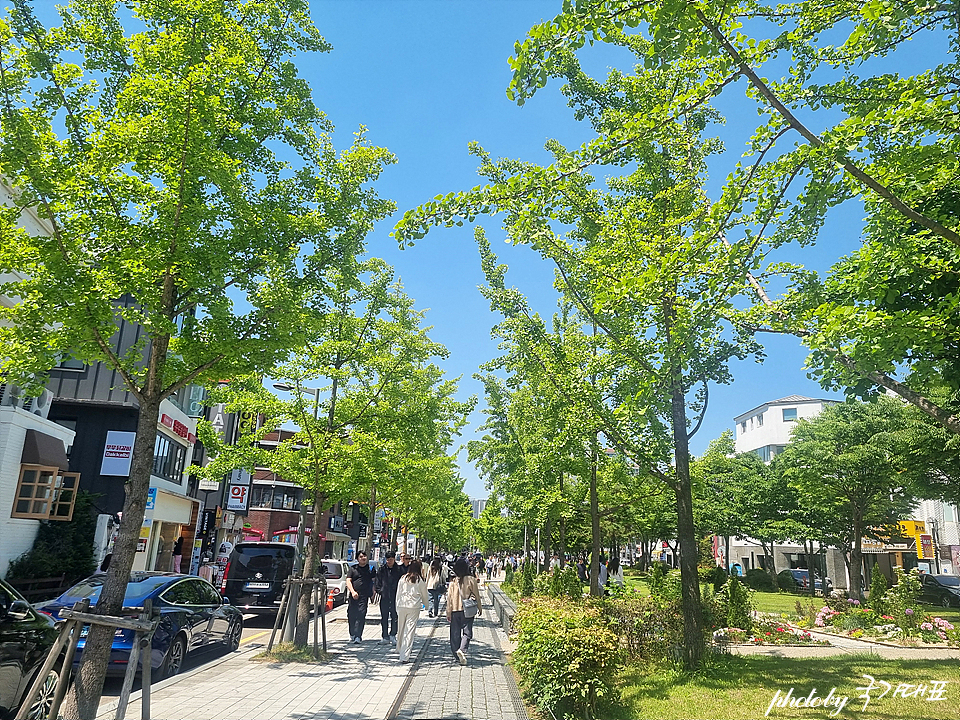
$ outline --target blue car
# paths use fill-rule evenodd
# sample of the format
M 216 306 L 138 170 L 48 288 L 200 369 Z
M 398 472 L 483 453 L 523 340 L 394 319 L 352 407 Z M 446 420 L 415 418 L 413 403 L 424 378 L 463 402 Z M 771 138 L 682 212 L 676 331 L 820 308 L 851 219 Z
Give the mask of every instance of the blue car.
M 148 598 L 160 612 L 160 622 L 152 640 L 151 667 L 155 679 L 172 676 L 179 672 L 187 654 L 200 650 L 216 648 L 232 651 L 238 648 L 242 631 L 242 613 L 222 597 L 210 583 L 198 577 L 165 572 L 133 572 L 130 577 L 124 599 L 124 615 L 136 616 Z M 57 620 L 62 619 L 60 613 L 85 598 L 89 598 L 91 607 L 95 605 L 107 575 L 101 572 L 82 581 L 54 600 L 38 606 L 38 610 Z M 116 629 L 108 670 L 108 675 L 123 675 L 126 670 L 135 634 L 133 630 Z M 88 628 L 84 626 L 73 665 L 78 667 Z

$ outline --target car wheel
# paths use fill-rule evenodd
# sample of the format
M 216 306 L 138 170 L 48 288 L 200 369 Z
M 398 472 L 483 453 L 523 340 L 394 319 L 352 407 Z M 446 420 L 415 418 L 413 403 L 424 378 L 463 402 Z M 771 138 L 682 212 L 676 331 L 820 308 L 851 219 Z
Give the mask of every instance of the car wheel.
M 49 671 L 41 686 L 40 692 L 37 698 L 31 706 L 27 714 L 28 720 L 41 720 L 47 717 L 51 708 L 52 707 L 60 677 L 60 669 L 54 668 Z
M 186 641 L 183 635 L 178 635 L 174 640 L 167 652 L 162 668 L 161 678 L 167 678 L 177 675 L 181 670 L 186 653 Z
M 949 608 L 952 605 L 950 597 L 946 595 L 944 595 L 941 599 L 941 606 L 945 608 Z
M 238 649 L 240 644 L 243 627 L 242 619 L 238 618 L 235 622 L 232 623 L 227 633 L 225 640 L 228 652 L 232 652 Z

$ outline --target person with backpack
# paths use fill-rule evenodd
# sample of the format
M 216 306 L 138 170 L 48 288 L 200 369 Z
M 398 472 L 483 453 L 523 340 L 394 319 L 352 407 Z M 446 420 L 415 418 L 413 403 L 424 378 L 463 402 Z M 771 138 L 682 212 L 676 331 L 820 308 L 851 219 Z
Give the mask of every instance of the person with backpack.
M 428 609 L 428 618 L 439 617 L 439 603 L 441 595 L 445 592 L 447 578 L 448 576 L 447 571 L 439 557 L 435 557 L 432 562 L 429 569 L 426 580 L 426 585 L 429 596 Z
M 427 587 L 422 575 L 422 563 L 417 559 L 412 559 L 406 566 L 406 572 L 397 584 L 395 603 L 398 614 L 398 626 L 399 634 L 398 649 L 401 663 L 410 662 L 417 623 L 422 606 L 428 604 Z
M 482 609 L 478 581 L 470 572 L 470 566 L 466 560 L 461 558 L 455 562 L 453 568 L 455 577 L 448 586 L 446 613 L 447 618 L 450 623 L 450 640 L 451 648 L 460 665 L 466 665 L 466 651 L 473 636 L 473 620 L 480 615 Z

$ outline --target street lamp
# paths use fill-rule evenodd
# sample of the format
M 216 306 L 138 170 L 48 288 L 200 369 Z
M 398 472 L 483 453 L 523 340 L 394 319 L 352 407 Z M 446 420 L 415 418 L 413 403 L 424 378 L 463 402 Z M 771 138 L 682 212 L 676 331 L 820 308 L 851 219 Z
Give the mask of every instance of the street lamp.
M 294 566 L 294 578 L 298 580 L 302 572 L 305 551 L 305 525 L 306 519 L 304 497 L 307 488 L 304 488 L 299 506 L 299 514 L 297 534 L 297 549 Z M 288 621 L 285 625 L 284 636 L 284 641 L 293 641 L 295 633 L 296 615 L 301 587 L 294 583 L 290 589 L 288 604 Z M 318 419 L 320 389 L 309 388 L 285 383 L 274 383 L 273 388 L 285 392 L 295 391 L 299 393 L 307 393 L 314 396 L 314 418 Z M 312 532 L 319 533 L 319 528 L 313 527 Z M 322 598 L 324 604 L 327 598 Z

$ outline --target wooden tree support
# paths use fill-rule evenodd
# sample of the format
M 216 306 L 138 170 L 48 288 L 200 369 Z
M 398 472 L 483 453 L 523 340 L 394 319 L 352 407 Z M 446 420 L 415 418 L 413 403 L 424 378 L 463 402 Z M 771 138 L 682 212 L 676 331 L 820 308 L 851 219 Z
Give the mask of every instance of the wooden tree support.
M 287 578 L 280 604 L 267 648 L 267 653 L 271 653 L 278 630 L 282 638 L 288 622 L 296 623 L 296 615 L 287 611 L 287 605 L 290 601 L 291 588 L 295 585 L 301 586 L 309 584 L 313 597 L 313 605 L 314 611 L 319 617 L 319 623 L 322 635 L 322 652 L 327 652 L 327 634 L 325 620 L 327 585 L 325 576 L 317 578 Z M 313 654 L 315 659 L 319 659 L 318 625 L 316 617 L 314 623 Z
M 73 661 L 83 627 L 87 625 L 101 625 L 116 628 L 134 630 L 135 634 L 125 674 L 115 718 L 120 720 L 124 717 L 141 655 L 145 657 L 142 673 L 141 710 L 141 720 L 150 720 L 151 657 L 149 647 L 159 622 L 159 610 L 154 610 L 151 599 L 146 600 L 137 619 L 94 614 L 89 612 L 89 598 L 74 604 L 73 609 L 64 611 L 60 614 L 65 618 L 56 641 L 50 650 L 44 664 L 23 700 L 16 716 L 16 720 L 26 720 L 30 708 L 39 696 L 42 685 L 63 652 L 63 660 L 53 701 L 46 716 L 47 720 L 56 720 L 67 689 Z

